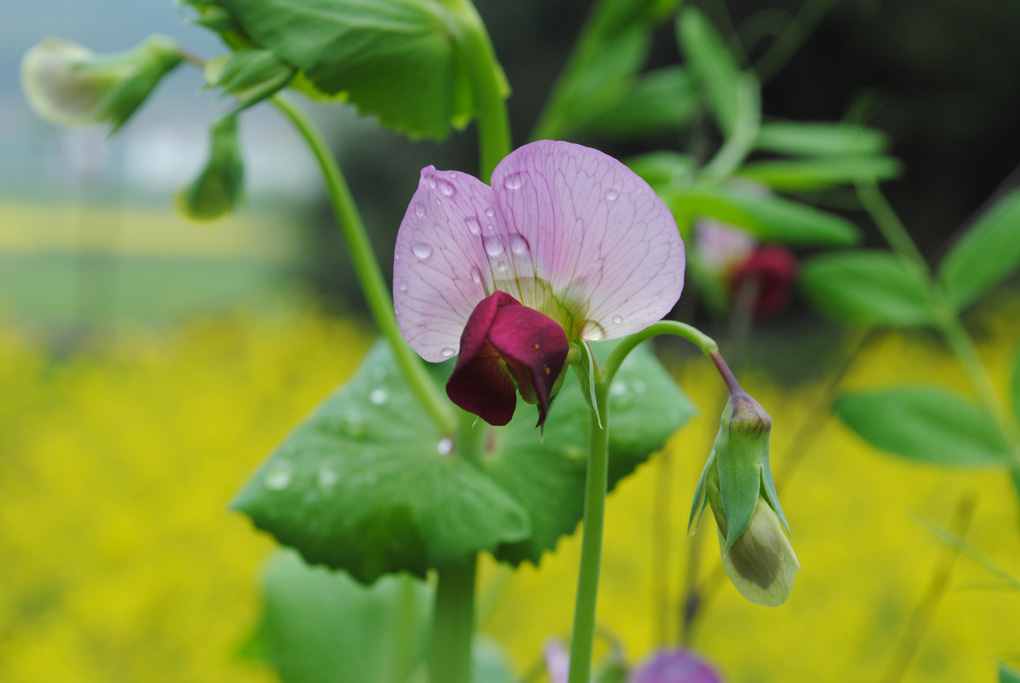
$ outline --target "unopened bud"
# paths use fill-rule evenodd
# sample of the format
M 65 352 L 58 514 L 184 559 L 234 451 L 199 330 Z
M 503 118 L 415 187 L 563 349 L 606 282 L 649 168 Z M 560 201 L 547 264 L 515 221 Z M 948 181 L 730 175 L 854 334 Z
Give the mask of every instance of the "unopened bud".
M 152 36 L 131 51 L 114 55 L 97 55 L 85 47 L 56 38 L 46 38 L 26 52 L 21 65 L 22 87 L 30 107 L 42 118 L 57 125 L 72 126 L 110 122 L 113 133 L 122 126 L 145 101 L 163 77 L 180 63 L 181 56 L 174 42 L 161 36 Z
M 236 116 L 227 116 L 214 123 L 211 129 L 210 153 L 206 165 L 196 179 L 178 195 L 177 204 L 179 209 L 186 217 L 199 221 L 211 221 L 233 212 L 241 197 L 243 186 L 244 169 Z

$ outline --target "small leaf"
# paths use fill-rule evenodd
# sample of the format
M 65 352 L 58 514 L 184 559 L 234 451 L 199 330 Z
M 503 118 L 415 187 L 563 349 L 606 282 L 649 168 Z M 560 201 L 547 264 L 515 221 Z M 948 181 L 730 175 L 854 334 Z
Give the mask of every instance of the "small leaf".
M 875 447 L 903 457 L 939 465 L 954 466 L 1002 466 L 1008 464 L 1012 456 L 994 417 L 987 410 L 959 396 L 934 387 L 903 387 L 875 392 L 847 394 L 839 398 L 834 405 L 834 412 L 850 428 Z
M 761 183 L 779 191 L 801 191 L 822 189 L 844 184 L 864 183 L 871 184 L 898 176 L 901 171 L 901 165 L 896 159 L 880 156 L 819 157 L 805 160 L 776 160 L 747 163 L 737 172 L 736 176 Z
M 793 245 L 832 246 L 849 246 L 859 241 L 859 231 L 854 224 L 838 216 L 815 209 L 809 206 L 774 196 L 753 196 L 724 188 L 700 187 L 674 190 L 663 197 L 681 225 L 702 216 L 715 218 L 724 223 L 744 229 L 759 240 Z
M 999 202 L 970 227 L 944 258 L 938 269 L 938 274 L 950 297 L 959 308 L 968 305 L 1013 273 L 1020 264 L 1020 190 L 1016 190 Z
M 828 156 L 826 157 L 881 154 L 888 146 L 888 138 L 879 131 L 855 124 L 843 123 L 801 122 L 775 122 L 762 125 L 757 136 L 756 148 L 760 150 L 800 156 Z
M 405 572 L 423 577 L 429 569 L 445 567 L 503 543 L 526 539 L 529 535 L 528 512 L 474 463 L 451 452 L 453 445 L 420 408 L 397 371 L 388 346 L 381 341 L 374 346 L 351 381 L 336 392 L 285 440 L 232 504 L 250 517 L 257 527 L 273 534 L 279 542 L 299 550 L 307 561 L 345 570 L 361 582 L 371 582 L 386 573 Z
M 601 429 L 602 424 L 595 395 L 595 361 L 589 343 L 580 338 L 573 343 L 580 353 L 580 360 L 573 365 L 579 381 L 579 388 Z
M 1020 683 L 1020 671 L 1006 667 L 1005 665 L 1000 664 L 999 671 L 999 683 Z
M 288 683 L 388 683 L 405 680 L 423 660 L 429 632 L 432 593 L 427 585 L 406 576 L 384 578 L 371 587 L 362 586 L 345 574 L 307 565 L 294 553 L 284 552 L 272 561 L 263 580 L 264 611 L 259 629 L 263 643 L 263 652 L 282 680 Z
M 728 135 L 735 129 L 738 115 L 738 94 L 740 71 L 730 52 L 705 16 L 698 10 L 688 7 L 681 14 L 677 22 L 677 36 L 679 45 L 691 70 L 705 90 L 709 104 L 722 131 Z
M 584 124 L 583 129 L 587 132 L 621 138 L 639 138 L 656 136 L 668 131 L 678 129 L 690 123 L 698 109 L 699 103 L 693 79 L 688 72 L 679 67 L 660 69 L 641 76 L 632 89 L 617 102 L 599 112 Z
M 347 95 L 363 114 L 376 115 L 382 124 L 415 137 L 444 138 L 453 125 L 463 126 L 473 114 L 474 106 L 468 67 L 459 47 L 456 28 L 462 20 L 440 2 L 429 0 L 388 0 L 384 2 L 361 2 L 353 0 L 212 0 L 207 4 L 222 7 L 256 46 L 274 51 L 280 60 L 299 69 L 317 91 L 329 97 Z
M 933 321 L 935 313 L 929 293 L 923 285 L 927 276 L 921 271 L 911 272 L 911 267 L 889 252 L 881 251 L 855 251 L 847 253 L 831 253 L 811 258 L 803 264 L 800 280 L 802 289 L 814 305 L 823 312 L 843 322 L 865 324 L 879 324 L 904 327 L 928 324 Z

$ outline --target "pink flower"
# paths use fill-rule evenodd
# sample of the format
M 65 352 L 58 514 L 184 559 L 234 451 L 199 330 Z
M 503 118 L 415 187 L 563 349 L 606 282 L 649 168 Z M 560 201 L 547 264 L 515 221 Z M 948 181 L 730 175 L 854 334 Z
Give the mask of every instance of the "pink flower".
M 542 141 L 525 145 L 507 156 L 494 170 L 491 187 L 465 173 L 424 169 L 397 235 L 394 268 L 394 296 L 398 325 L 410 345 L 426 360 L 436 362 L 460 354 L 446 390 L 456 404 L 497 426 L 508 423 L 514 411 L 517 390 L 525 400 L 538 405 L 540 426 L 559 385 L 571 340 L 610 340 L 639 331 L 668 313 L 682 291 L 685 261 L 683 244 L 671 213 L 644 181 L 616 160 L 590 148 L 564 142 Z
M 638 670 L 631 675 L 628 683 L 721 683 L 721 678 L 706 662 L 684 650 L 663 650 L 656 653 Z

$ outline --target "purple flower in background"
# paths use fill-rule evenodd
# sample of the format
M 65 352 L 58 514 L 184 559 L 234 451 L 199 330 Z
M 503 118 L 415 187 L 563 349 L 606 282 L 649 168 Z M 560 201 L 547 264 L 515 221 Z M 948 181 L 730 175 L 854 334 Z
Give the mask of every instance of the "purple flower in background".
M 722 679 L 714 669 L 701 659 L 686 651 L 681 650 L 673 651 L 664 650 L 656 653 L 639 669 L 632 673 L 628 683 L 721 683 Z
M 493 172 L 491 187 L 464 173 L 425 168 L 397 234 L 394 268 L 394 297 L 398 326 L 410 345 L 425 359 L 436 363 L 460 353 L 446 392 L 456 404 L 495 425 L 507 424 L 513 415 L 518 390 L 525 400 L 539 406 L 539 426 L 544 423 L 550 403 L 558 388 L 572 339 L 598 341 L 630 335 L 661 319 L 674 305 L 682 291 L 685 261 L 684 248 L 671 213 L 643 180 L 615 159 L 592 149 L 565 142 L 542 141 L 523 146 L 506 157 Z

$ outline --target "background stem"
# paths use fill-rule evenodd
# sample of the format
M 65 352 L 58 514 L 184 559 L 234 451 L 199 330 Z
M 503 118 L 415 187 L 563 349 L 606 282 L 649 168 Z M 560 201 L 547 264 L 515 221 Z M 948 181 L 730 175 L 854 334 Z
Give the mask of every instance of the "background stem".
M 472 557 L 461 565 L 445 568 L 437 572 L 438 577 L 433 616 L 432 637 L 429 656 L 429 678 L 432 683 L 471 683 L 471 655 L 475 621 L 474 607 L 477 558 Z

